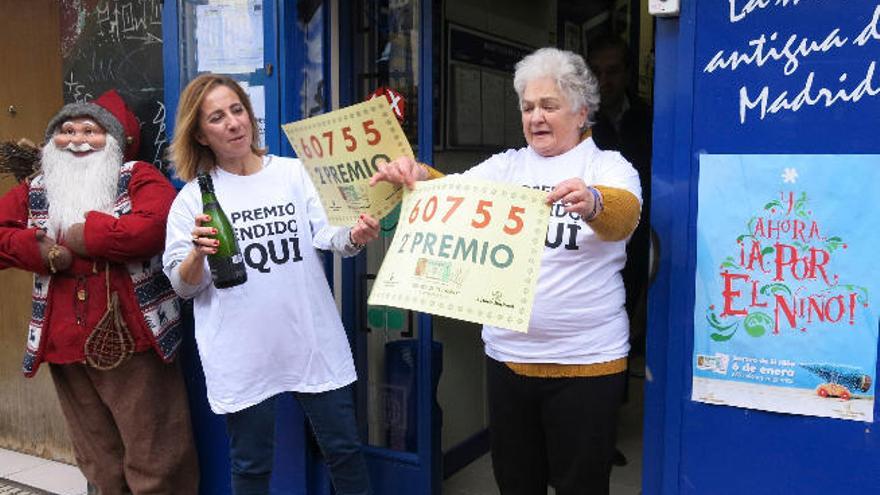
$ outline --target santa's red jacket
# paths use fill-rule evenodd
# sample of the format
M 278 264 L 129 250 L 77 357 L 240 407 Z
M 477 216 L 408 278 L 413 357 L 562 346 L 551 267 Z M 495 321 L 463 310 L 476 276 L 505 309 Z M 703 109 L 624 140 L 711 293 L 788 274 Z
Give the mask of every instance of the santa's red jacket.
M 48 204 L 40 175 L 17 186 L 0 199 L 0 269 L 12 267 L 34 272 L 35 278 L 31 319 L 24 365 L 25 375 L 32 376 L 42 361 L 63 364 L 84 361 L 84 347 L 87 337 L 107 310 L 106 266 L 110 271 L 110 290 L 117 293 L 125 322 L 135 341 L 135 353 L 154 348 L 163 359 L 171 360 L 179 345 L 179 303 L 161 269 L 161 255 L 164 245 L 167 214 L 176 192 L 166 178 L 150 164 L 143 162 L 129 162 L 120 168 L 119 192 L 113 214 L 92 211 L 86 215 L 84 237 L 88 258 L 75 256 L 71 268 L 51 276 L 41 257 L 36 237 L 36 229 L 47 220 Z M 85 301 L 76 294 L 84 289 Z

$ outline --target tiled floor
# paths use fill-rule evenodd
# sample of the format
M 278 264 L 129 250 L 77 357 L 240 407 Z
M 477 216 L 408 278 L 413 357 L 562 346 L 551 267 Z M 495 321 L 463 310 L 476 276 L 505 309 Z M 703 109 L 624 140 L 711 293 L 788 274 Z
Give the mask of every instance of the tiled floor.
M 40 489 L 58 495 L 86 495 L 86 481 L 77 467 L 5 450 L 0 450 L 0 479 L 7 479 L 28 486 Z
M 0 479 L 6 479 L 59 495 L 86 495 L 86 481 L 76 467 L 0 449 Z M 611 486 L 611 495 L 640 495 L 642 460 L 642 440 L 643 378 L 633 377 L 630 382 L 629 400 L 624 406 L 621 412 L 618 447 L 626 456 L 629 462 L 626 466 L 613 468 Z M 443 495 L 499 495 L 491 471 L 491 459 L 485 455 L 450 478 L 443 483 Z M 4 493 L 0 485 L 0 495 Z M 550 489 L 548 495 L 555 493 Z

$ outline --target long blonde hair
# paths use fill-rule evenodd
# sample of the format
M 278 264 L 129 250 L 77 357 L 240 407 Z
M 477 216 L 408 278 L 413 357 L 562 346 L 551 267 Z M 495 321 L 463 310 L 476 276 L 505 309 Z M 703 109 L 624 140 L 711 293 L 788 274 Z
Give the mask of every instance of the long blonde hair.
M 228 76 L 208 73 L 200 75 L 188 83 L 180 96 L 175 122 L 174 136 L 169 148 L 170 157 L 178 177 L 187 182 L 193 180 L 199 172 L 210 172 L 216 165 L 216 157 L 210 148 L 198 142 L 196 135 L 200 129 L 199 125 L 201 105 L 209 92 L 219 86 L 225 86 L 234 91 L 247 111 L 251 125 L 252 135 L 251 151 L 258 156 L 264 155 L 267 151 L 258 145 L 258 127 L 249 97 L 237 82 Z

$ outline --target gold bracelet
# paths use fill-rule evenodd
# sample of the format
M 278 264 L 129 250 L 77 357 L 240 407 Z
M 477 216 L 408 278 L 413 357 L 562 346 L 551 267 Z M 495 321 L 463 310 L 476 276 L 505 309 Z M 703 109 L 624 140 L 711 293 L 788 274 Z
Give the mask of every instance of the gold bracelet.
M 61 249 L 58 244 L 53 244 L 48 250 L 47 254 L 47 258 L 49 266 L 50 272 L 53 274 L 57 272 L 57 270 L 54 262 L 57 257 L 62 254 Z

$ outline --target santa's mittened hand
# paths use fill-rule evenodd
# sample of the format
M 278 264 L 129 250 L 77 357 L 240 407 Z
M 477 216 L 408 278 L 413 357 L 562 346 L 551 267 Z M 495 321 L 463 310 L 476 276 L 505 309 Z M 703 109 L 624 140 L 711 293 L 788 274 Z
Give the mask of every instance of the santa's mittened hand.
M 72 251 L 78 255 L 84 257 L 88 255 L 86 248 L 84 236 L 84 223 L 77 223 L 70 226 L 64 236 L 65 245 Z
M 56 246 L 54 260 L 54 264 L 56 271 L 64 271 L 68 269 L 71 265 L 73 260 L 73 255 L 71 251 L 66 247 L 57 243 Z

